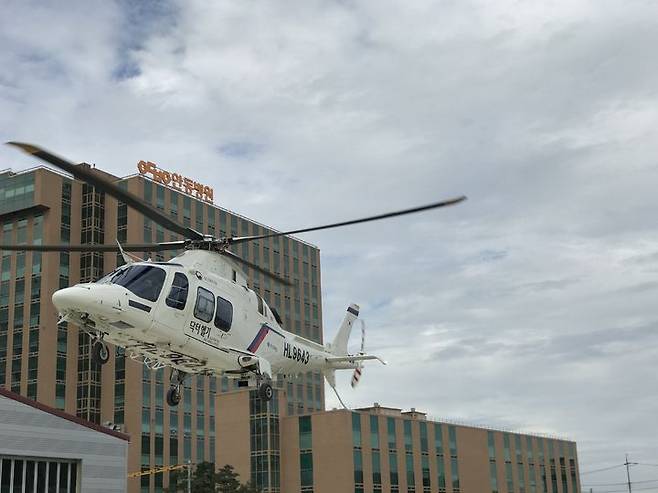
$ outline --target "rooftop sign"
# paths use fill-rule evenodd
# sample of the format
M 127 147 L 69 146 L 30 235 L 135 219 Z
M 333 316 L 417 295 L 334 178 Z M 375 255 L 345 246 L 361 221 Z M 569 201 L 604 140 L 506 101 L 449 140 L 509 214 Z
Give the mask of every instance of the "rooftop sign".
M 139 173 L 143 175 L 150 175 L 155 182 L 163 184 L 179 190 L 186 194 L 212 204 L 214 197 L 214 192 L 213 188 L 206 186 L 178 173 L 171 173 L 165 170 L 159 169 L 155 163 L 141 160 L 137 165 Z

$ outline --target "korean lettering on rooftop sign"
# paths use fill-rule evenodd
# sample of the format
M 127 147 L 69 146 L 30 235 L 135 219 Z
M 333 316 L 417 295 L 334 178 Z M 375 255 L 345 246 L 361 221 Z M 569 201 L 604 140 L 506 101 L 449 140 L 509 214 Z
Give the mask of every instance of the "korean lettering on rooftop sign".
M 174 188 L 180 190 L 185 193 L 212 204 L 214 197 L 214 192 L 213 188 L 204 185 L 182 175 L 178 173 L 171 173 L 165 170 L 159 169 L 155 163 L 141 160 L 137 166 L 141 175 L 150 175 L 154 181 Z

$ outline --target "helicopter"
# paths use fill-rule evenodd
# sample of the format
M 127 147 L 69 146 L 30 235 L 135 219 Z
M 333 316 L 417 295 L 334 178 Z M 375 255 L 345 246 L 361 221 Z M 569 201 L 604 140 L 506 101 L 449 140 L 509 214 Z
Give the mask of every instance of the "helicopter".
M 158 243 L 122 244 L 1 245 L 2 250 L 52 252 L 120 252 L 126 263 L 94 282 L 77 284 L 54 292 L 52 301 L 59 314 L 58 324 L 73 322 L 92 338 L 92 359 L 102 366 L 111 358 L 108 344 L 123 348 L 150 369 L 171 368 L 170 386 L 166 396 L 167 405 L 174 407 L 181 402 L 181 385 L 189 374 L 221 375 L 238 380 L 238 386 L 256 388 L 262 401 L 272 400 L 274 379 L 311 371 L 321 371 L 336 394 L 335 370 L 354 370 L 360 377 L 363 361 L 374 360 L 386 364 L 380 357 L 365 353 L 362 340 L 361 350 L 353 355 L 348 352 L 348 341 L 360 309 L 355 303 L 349 305 L 336 335 L 330 344 L 323 345 L 284 330 L 281 318 L 249 285 L 241 267 L 247 266 L 284 285 L 291 286 L 289 281 L 232 252 L 230 247 L 251 241 L 346 226 L 455 205 L 465 200 L 464 196 L 413 208 L 325 225 L 250 236 L 212 237 L 183 225 L 88 167 L 77 165 L 35 145 L 17 142 L 7 142 L 38 159 L 43 160 L 122 202 L 164 228 L 182 236 L 183 240 Z M 182 249 L 182 253 L 166 262 L 142 260 L 128 252 L 161 252 Z

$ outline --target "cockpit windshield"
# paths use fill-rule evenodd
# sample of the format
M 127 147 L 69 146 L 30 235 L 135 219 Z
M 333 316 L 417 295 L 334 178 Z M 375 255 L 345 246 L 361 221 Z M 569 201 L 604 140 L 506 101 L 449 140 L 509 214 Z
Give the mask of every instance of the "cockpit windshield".
M 153 302 L 157 301 L 163 286 L 166 275 L 165 270 L 161 268 L 147 265 L 133 265 L 123 268 L 121 268 L 109 274 L 97 281 L 99 283 L 117 284 L 126 288 L 139 297 Z

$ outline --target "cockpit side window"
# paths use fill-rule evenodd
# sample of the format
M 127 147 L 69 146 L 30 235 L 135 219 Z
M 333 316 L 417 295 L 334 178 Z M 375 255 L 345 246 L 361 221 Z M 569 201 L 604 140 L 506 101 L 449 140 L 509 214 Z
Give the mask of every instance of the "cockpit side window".
M 197 298 L 194 313 L 195 317 L 205 322 L 210 322 L 213 318 L 215 307 L 215 299 L 213 293 L 202 287 L 198 287 L 197 292 Z
M 187 277 L 182 272 L 176 272 L 174 278 L 169 294 L 166 299 L 166 305 L 179 310 L 184 310 L 188 294 L 189 285 Z
M 111 277 L 106 282 L 123 286 L 137 296 L 152 302 L 157 301 L 163 286 L 166 275 L 165 270 L 158 267 L 143 265 L 134 265 L 118 271 Z
M 233 312 L 233 306 L 229 301 L 224 299 L 220 297 L 217 297 L 217 310 L 214 322 L 216 327 L 225 332 L 228 332 L 231 328 Z
M 256 293 L 255 292 L 258 302 L 258 312 L 262 315 L 264 315 L 264 306 L 263 299 Z

